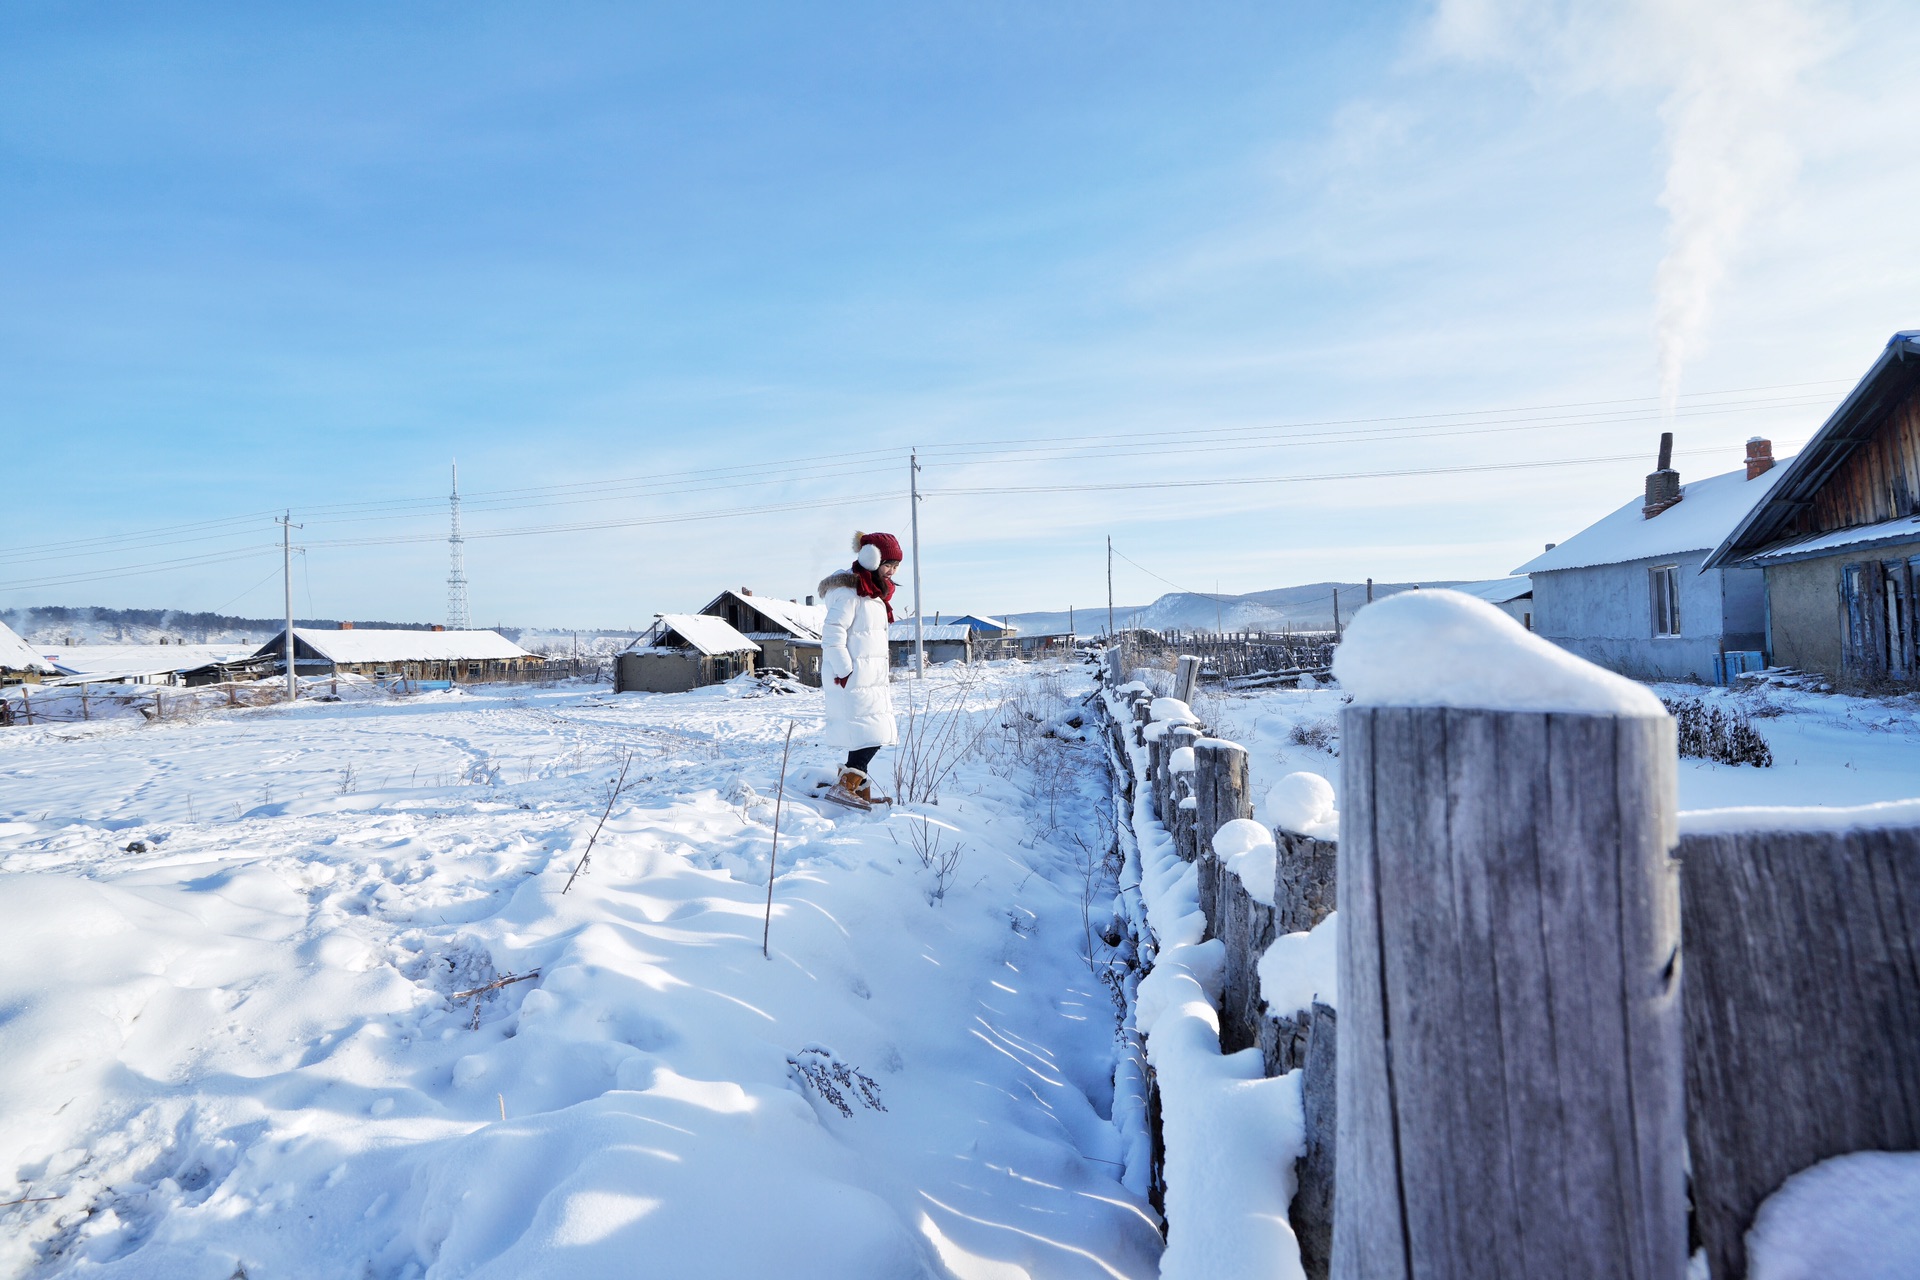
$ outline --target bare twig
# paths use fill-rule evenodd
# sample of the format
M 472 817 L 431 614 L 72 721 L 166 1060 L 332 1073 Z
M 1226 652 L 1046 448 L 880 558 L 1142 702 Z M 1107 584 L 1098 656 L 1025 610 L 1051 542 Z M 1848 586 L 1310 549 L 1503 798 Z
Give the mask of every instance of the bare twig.
M 610 791 L 605 809 L 583 855 L 562 891 L 564 895 L 581 872 L 587 866 L 591 851 L 609 815 L 614 802 L 620 793 L 631 762 L 631 751 L 628 751 L 623 758 L 622 770 Z
M 515 975 L 510 974 L 485 985 L 469 990 L 453 993 L 450 1000 L 457 1001 L 466 999 L 513 984 L 531 979 L 539 976 L 541 970 L 535 969 L 523 974 Z
M 769 867 L 768 891 L 765 922 L 763 926 L 763 957 L 770 959 L 770 925 L 774 880 L 777 870 L 777 851 L 784 792 L 784 786 L 794 722 L 790 720 L 784 741 L 781 771 L 776 801 L 776 810 Z
M 56 1201 L 63 1197 L 57 1196 L 43 1196 L 41 1197 L 26 1197 L 0 1203 L 0 1208 L 9 1207 L 24 1204 Z

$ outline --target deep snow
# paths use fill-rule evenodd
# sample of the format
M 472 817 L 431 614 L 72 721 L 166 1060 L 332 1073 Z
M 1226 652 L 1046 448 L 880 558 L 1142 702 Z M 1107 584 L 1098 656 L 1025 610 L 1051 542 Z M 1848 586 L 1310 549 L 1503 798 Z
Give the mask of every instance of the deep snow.
M 732 687 L 664 697 L 518 688 L 9 730 L 0 735 L 0 1060 L 0 1201 L 0 1273 L 9 1276 L 629 1276 L 1152 1276 L 1161 1248 L 1153 1211 L 1119 1181 L 1126 1155 L 1110 1121 L 1117 1010 L 1086 954 L 1100 947 L 1082 905 L 1110 873 L 1068 836 L 1097 828 L 1109 802 L 1096 747 L 1038 735 L 1086 685 L 1077 670 L 1002 667 L 937 673 L 928 694 L 976 745 L 931 803 L 891 817 L 854 815 L 795 796 L 823 765 L 818 693 L 748 698 Z M 797 722 L 768 959 L 759 950 L 781 738 Z M 633 764 L 585 874 L 562 896 L 628 750 Z M 944 885 L 915 856 L 914 826 L 964 850 Z M 800 1079 L 794 1063 L 845 1067 L 847 1114 Z M 462 1002 L 451 994 L 536 969 L 538 976 Z

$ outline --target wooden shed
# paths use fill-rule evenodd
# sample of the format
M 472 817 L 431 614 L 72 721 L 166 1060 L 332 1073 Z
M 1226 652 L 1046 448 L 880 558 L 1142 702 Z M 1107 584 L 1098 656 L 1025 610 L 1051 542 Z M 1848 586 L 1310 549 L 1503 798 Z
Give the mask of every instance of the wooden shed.
M 1920 451 L 1920 330 L 1895 333 L 1873 365 L 1794 459 L 1781 464 L 1776 483 L 1707 558 L 1707 568 L 1749 566 L 1765 572 L 1766 646 L 1770 663 L 1819 672 L 1853 687 L 1920 686 Z M 1750 441 L 1749 472 L 1766 472 L 1775 466 L 1765 440 Z
M 927 663 L 968 662 L 973 661 L 973 629 L 962 623 L 936 623 L 925 624 L 924 638 Z M 911 666 L 915 663 L 916 643 L 916 620 L 908 616 L 889 625 L 890 664 L 896 667 Z
M 717 683 L 754 671 L 761 646 L 718 617 L 702 614 L 662 614 L 654 626 L 615 658 L 615 692 L 680 692 Z

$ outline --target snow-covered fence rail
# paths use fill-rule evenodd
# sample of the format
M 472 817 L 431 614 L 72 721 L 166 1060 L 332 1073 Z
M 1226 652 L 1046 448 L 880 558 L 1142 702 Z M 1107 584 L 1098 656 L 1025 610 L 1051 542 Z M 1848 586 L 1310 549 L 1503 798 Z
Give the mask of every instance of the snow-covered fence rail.
M 1824 1159 L 1859 1150 L 1920 1150 L 1920 801 L 1848 811 L 1764 810 L 1684 815 L 1679 850 L 1682 869 L 1688 1126 L 1697 1231 L 1715 1280 L 1746 1274 L 1744 1237 L 1761 1202 L 1791 1176 Z

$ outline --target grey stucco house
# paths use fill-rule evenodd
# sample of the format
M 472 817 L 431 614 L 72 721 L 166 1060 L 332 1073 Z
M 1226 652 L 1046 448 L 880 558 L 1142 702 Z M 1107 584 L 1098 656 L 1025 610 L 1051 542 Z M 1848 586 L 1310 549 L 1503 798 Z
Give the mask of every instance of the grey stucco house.
M 1764 501 L 1751 507 L 1706 560 L 1710 572 L 1763 572 L 1767 597 L 1767 646 L 1771 662 L 1825 674 L 1848 688 L 1920 687 L 1920 440 L 1920 331 L 1895 333 L 1867 373 L 1795 458 L 1783 466 Z
M 1759 666 L 1765 645 L 1766 605 L 1762 570 L 1744 565 L 1707 566 L 1708 557 L 1774 486 L 1784 469 L 1775 467 L 1767 440 L 1749 440 L 1744 468 L 1682 485 L 1671 465 L 1671 434 L 1663 435 L 1658 466 L 1648 477 L 1644 494 L 1513 571 L 1532 578 L 1533 630 L 1583 657 L 1625 675 L 1642 679 L 1692 679 L 1720 683 L 1732 672 Z

